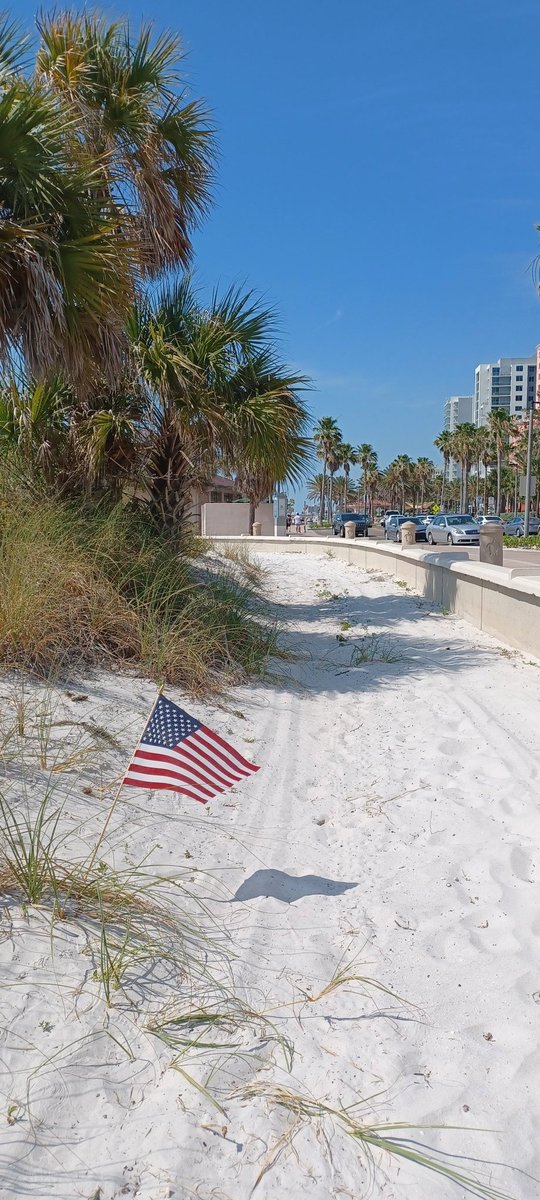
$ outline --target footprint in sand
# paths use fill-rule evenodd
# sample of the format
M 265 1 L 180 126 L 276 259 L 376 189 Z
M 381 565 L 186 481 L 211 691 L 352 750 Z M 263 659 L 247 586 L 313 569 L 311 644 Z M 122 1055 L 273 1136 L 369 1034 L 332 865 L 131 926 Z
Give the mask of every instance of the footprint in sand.
M 515 847 L 512 851 L 510 857 L 510 862 L 513 875 L 524 882 L 533 883 L 532 874 L 534 870 L 534 865 L 528 854 L 521 847 Z

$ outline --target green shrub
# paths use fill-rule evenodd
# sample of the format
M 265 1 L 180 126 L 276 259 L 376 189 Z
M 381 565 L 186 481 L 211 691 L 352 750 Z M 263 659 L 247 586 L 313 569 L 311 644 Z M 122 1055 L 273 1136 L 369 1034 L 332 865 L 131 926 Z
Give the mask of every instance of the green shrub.
M 526 537 L 522 536 L 518 537 L 505 535 L 504 540 L 504 546 L 512 548 L 540 548 L 540 536 L 535 536 L 531 535 Z

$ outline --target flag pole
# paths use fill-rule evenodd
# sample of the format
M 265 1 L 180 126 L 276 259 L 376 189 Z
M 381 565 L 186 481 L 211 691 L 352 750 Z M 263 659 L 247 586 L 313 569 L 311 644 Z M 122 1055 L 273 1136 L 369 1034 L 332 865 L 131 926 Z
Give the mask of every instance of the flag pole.
M 103 841 L 112 816 L 115 809 L 128 771 L 133 761 L 140 742 L 140 737 L 136 743 L 126 768 L 122 776 L 120 783 L 114 796 L 102 829 L 92 852 L 89 864 L 87 868 L 87 874 L 89 874 L 97 855 L 99 848 Z M 154 700 L 142 730 L 143 733 L 152 717 L 163 691 L 164 684 L 162 683 Z

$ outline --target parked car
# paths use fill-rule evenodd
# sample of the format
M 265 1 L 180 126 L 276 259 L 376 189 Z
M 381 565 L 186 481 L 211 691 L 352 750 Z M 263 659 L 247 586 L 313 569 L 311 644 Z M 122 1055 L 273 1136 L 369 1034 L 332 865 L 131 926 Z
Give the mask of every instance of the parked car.
M 524 535 L 524 517 L 523 514 L 512 517 L 505 525 L 504 534 L 508 536 L 513 536 L 520 537 Z M 540 519 L 530 513 L 529 518 L 529 534 L 535 535 L 540 532 Z
M 397 510 L 386 510 L 380 521 L 382 528 L 385 529 L 386 527 L 386 522 L 389 517 L 403 515 Z
M 421 516 L 392 515 L 388 518 L 385 528 L 385 539 L 391 541 L 398 542 L 402 542 L 401 527 L 405 522 L 412 521 L 416 526 L 416 530 L 415 541 L 426 541 L 426 527 Z
M 433 520 L 433 514 L 417 514 L 419 520 L 426 526 Z
M 354 522 L 356 527 L 356 536 L 368 536 L 368 532 L 371 525 L 371 521 L 369 515 L 345 512 L 337 514 L 334 519 L 333 528 L 334 536 L 345 536 L 345 524 L 348 522 Z
M 492 524 L 505 525 L 501 517 L 495 514 L 486 514 L 476 517 L 476 523 L 480 526 Z
M 448 514 L 435 516 L 427 527 L 427 540 L 430 544 L 445 543 L 450 545 L 473 544 L 479 544 L 479 526 L 469 514 Z

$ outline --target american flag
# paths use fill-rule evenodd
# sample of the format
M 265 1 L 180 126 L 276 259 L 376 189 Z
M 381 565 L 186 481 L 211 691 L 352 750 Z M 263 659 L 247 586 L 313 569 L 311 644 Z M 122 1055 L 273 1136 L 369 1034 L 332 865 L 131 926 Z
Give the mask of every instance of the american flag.
M 249 762 L 222 738 L 161 694 L 155 706 L 123 780 L 123 784 L 148 789 L 165 789 L 178 791 L 204 804 L 242 779 L 257 771 L 259 767 Z

